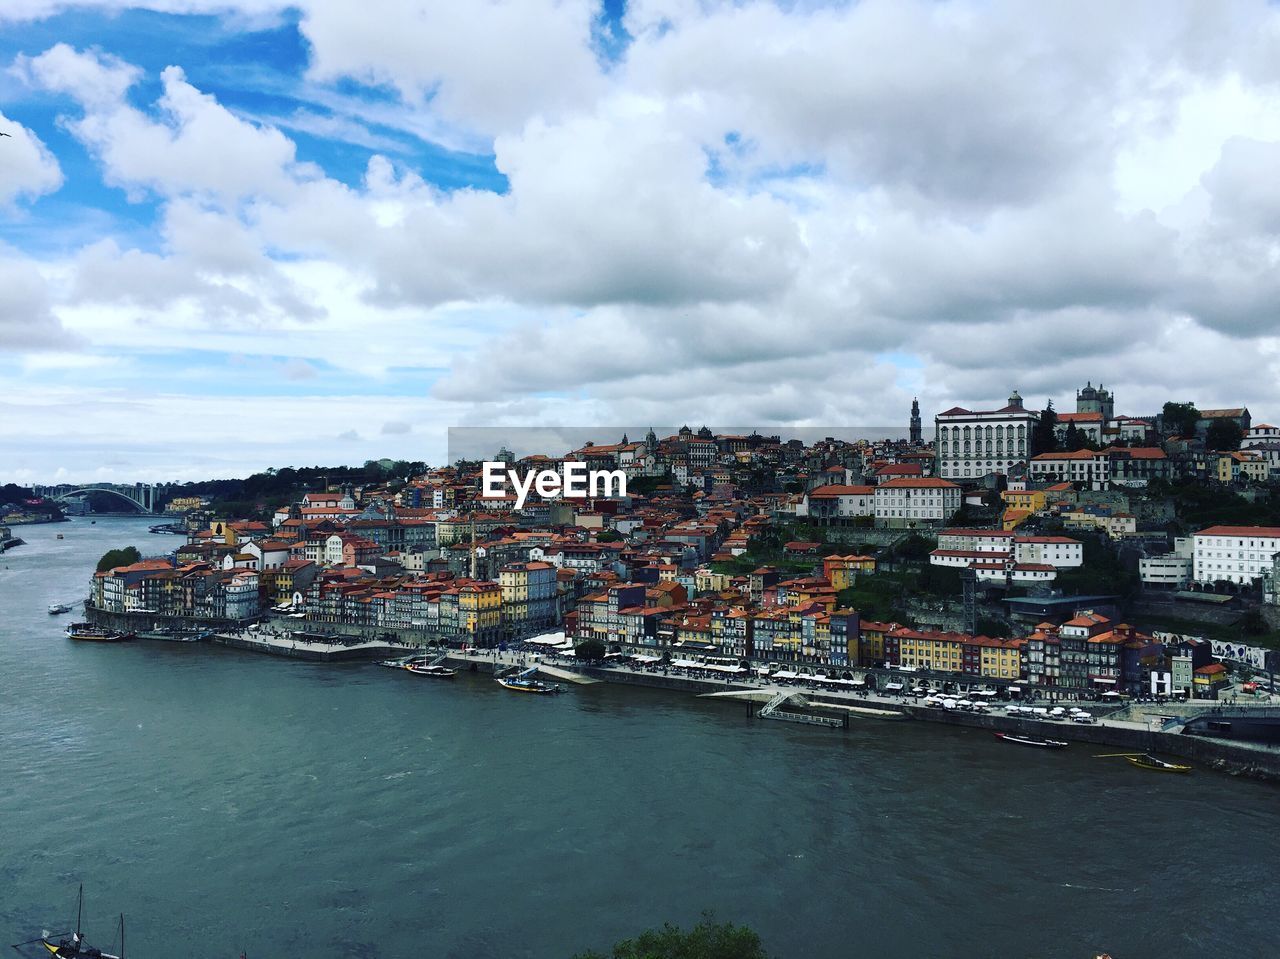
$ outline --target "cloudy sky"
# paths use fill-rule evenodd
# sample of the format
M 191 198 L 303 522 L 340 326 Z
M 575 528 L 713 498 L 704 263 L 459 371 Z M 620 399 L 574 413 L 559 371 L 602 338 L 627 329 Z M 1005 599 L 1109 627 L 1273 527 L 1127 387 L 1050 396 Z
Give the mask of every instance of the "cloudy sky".
M 601 0 L 3 0 L 0 9 L 0 200 L 0 481 L 187 479 L 384 456 L 441 460 L 448 426 L 593 423 L 904 424 L 913 394 L 926 412 L 999 403 L 1016 386 L 1031 404 L 1072 408 L 1074 387 L 1101 380 L 1118 393 L 1118 411 L 1143 415 L 1173 397 L 1208 407 L 1247 404 L 1259 420 L 1280 417 L 1280 11 L 1264 3 L 1044 3 Z

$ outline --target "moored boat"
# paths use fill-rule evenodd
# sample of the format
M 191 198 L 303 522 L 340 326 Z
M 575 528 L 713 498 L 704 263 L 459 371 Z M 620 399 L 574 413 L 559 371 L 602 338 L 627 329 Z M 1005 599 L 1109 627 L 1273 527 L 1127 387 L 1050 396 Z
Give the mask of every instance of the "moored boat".
M 524 670 L 513 677 L 498 677 L 497 682 L 506 689 L 527 693 L 546 695 L 560 694 L 561 688 L 557 685 L 544 682 L 533 677 L 539 669 L 535 666 Z
M 1172 763 L 1162 760 L 1148 754 L 1124 756 L 1133 766 L 1153 771 L 1179 773 L 1185 773 L 1190 771 L 1194 768 L 1189 765 Z
M 89 623 L 72 623 L 67 626 L 65 631 L 68 638 L 81 641 L 106 642 L 119 642 L 133 640 L 137 635 L 133 633 L 122 633 Z
M 1007 742 L 1028 746 L 1052 749 L 1062 749 L 1068 746 L 1068 742 L 1019 735 L 1003 732 L 995 732 L 995 736 Z
M 445 666 L 436 664 L 429 664 L 409 663 L 402 666 L 405 670 L 417 675 L 439 678 L 453 678 L 456 674 L 455 670 Z
M 557 685 L 533 679 L 522 679 L 518 678 L 512 679 L 501 678 L 496 681 L 506 689 L 522 692 L 546 695 L 552 695 L 561 693 L 561 688 Z
M 71 605 L 63 603 L 56 603 L 48 605 L 48 613 L 51 615 L 58 615 L 70 612 L 73 608 Z

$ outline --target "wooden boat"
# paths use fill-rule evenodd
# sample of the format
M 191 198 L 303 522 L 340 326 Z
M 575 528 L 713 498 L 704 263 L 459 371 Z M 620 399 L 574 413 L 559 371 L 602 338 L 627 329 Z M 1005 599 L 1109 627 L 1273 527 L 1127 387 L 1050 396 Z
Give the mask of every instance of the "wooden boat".
M 522 692 L 546 695 L 552 695 L 561 693 L 561 689 L 558 685 L 550 684 L 535 679 L 511 679 L 501 678 L 496 681 L 506 689 Z
M 1068 742 L 1019 735 L 1002 732 L 994 732 L 996 737 L 1007 742 L 1028 746 L 1052 749 L 1062 749 L 1068 746 Z
M 1147 754 L 1124 756 L 1133 766 L 1153 771 L 1179 773 L 1185 773 L 1190 771 L 1194 768 L 1189 765 L 1171 763 Z
M 456 674 L 455 670 L 442 665 L 428 664 L 408 663 L 403 666 L 404 669 L 416 675 L 426 676 L 436 678 L 453 678 Z
M 120 942 L 120 954 L 116 955 L 86 944 L 81 929 L 83 898 L 83 885 L 80 889 L 75 933 L 64 933 L 53 936 L 46 934 L 23 943 L 15 944 L 13 948 L 18 949 L 24 946 L 38 944 L 47 950 L 48 954 L 59 959 L 124 959 L 124 916 L 120 916 L 119 934 Z
M 537 666 L 523 670 L 515 676 L 508 678 L 501 677 L 496 680 L 500 685 L 509 690 L 544 695 L 552 695 L 561 693 L 561 688 L 557 685 L 544 682 L 533 678 L 537 671 Z
M 132 640 L 136 638 L 136 633 L 122 633 L 88 623 L 72 623 L 66 627 L 65 633 L 70 639 L 82 641 L 105 642 L 119 642 Z

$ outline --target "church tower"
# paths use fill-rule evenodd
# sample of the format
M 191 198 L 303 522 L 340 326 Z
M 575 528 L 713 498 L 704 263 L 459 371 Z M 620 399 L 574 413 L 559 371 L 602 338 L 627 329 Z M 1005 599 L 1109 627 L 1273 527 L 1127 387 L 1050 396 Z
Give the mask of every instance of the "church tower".
M 913 398 L 910 421 L 910 442 L 914 445 L 921 445 L 923 441 L 922 438 L 922 424 L 918 400 L 918 398 Z

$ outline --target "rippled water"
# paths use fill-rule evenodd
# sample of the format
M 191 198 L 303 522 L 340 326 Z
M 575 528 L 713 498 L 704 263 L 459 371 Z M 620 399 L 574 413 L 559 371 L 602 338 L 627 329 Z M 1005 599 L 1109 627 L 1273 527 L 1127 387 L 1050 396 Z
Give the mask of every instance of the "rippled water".
M 146 553 L 172 549 L 178 539 L 147 534 L 145 520 L 103 519 L 19 530 L 28 543 L 0 558 L 0 927 L 13 943 L 73 918 L 76 884 L 85 882 L 89 939 L 110 940 L 116 912 L 126 913 L 131 957 L 307 954 L 322 957 L 566 957 L 668 920 L 690 924 L 705 910 L 758 929 L 772 955 L 787 957 L 1090 957 L 1104 947 L 1119 959 L 1275 955 L 1280 789 L 1209 773 L 1167 778 L 1091 757 L 1089 746 L 1049 755 L 1014 748 L 978 731 L 865 719 L 847 733 L 748 721 L 742 708 L 630 688 L 595 686 L 552 699 L 514 695 L 477 676 L 443 684 L 365 666 L 300 664 L 217 648 L 152 643 L 100 646 L 68 642 L 46 605 L 83 596 L 92 566 L 105 549 L 133 542 Z

